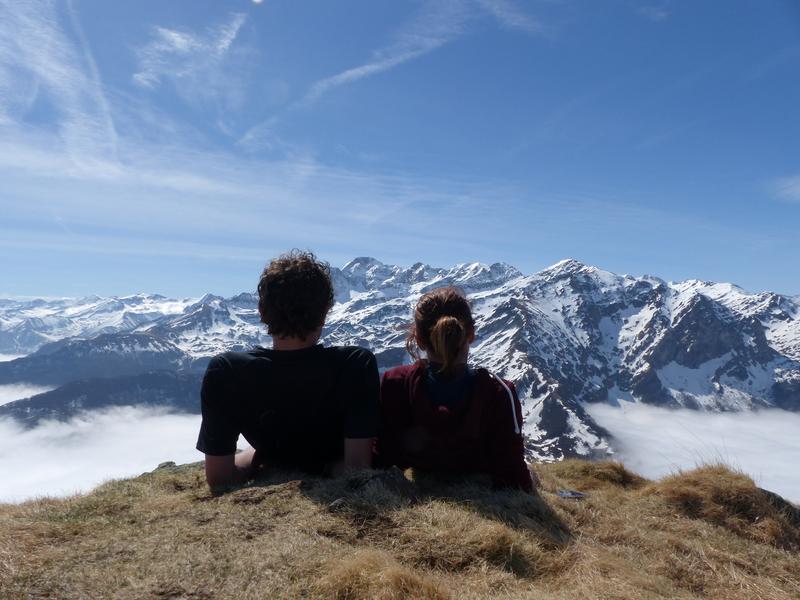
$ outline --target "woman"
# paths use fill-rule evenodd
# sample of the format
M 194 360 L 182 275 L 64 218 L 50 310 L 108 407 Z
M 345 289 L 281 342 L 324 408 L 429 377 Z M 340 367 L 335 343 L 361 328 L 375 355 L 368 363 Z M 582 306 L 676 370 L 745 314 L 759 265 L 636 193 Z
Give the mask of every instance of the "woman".
M 517 488 L 530 492 L 533 488 L 531 474 L 524 460 L 521 407 L 513 385 L 482 368 L 472 368 L 467 365 L 469 346 L 475 339 L 475 327 L 469 304 L 463 293 L 453 286 L 432 290 L 421 297 L 414 312 L 414 320 L 407 342 L 407 348 L 415 363 L 388 370 L 383 376 L 381 387 L 381 427 L 377 443 L 378 463 L 384 466 L 412 467 L 418 470 L 461 474 L 488 473 L 497 488 Z

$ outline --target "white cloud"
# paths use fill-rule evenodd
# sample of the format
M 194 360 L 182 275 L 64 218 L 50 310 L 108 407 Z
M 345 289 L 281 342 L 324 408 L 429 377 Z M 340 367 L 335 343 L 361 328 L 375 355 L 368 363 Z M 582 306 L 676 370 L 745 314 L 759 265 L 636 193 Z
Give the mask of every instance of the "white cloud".
M 599 424 L 607 428 L 616 438 L 615 445 L 620 451 L 619 458 L 630 468 L 649 478 L 658 478 L 680 469 L 690 469 L 703 463 L 722 462 L 743 471 L 754 479 L 757 485 L 775 492 L 795 502 L 800 502 L 800 472 L 797 468 L 797 459 L 800 455 L 800 414 L 773 409 L 756 412 L 712 413 L 682 409 L 672 410 L 640 404 L 621 402 L 620 409 L 604 404 L 589 404 L 586 408 Z
M 78 170 L 47 135 L 22 130 L 10 140 L 0 140 L 0 176 L 8 193 L 0 198 L 0 211 L 8 221 L 0 225 L 0 247 L 25 250 L 148 256 L 153 255 L 252 261 L 288 247 L 326 248 L 330 258 L 346 260 L 368 248 L 392 248 L 388 260 L 412 262 L 422 256 L 442 253 L 442 247 L 452 246 L 452 261 L 464 260 L 464 256 L 496 256 L 496 248 L 525 238 L 531 223 L 550 231 L 589 227 L 605 237 L 609 220 L 629 231 L 645 231 L 653 221 L 707 239 L 727 240 L 732 234 L 749 243 L 761 241 L 755 233 L 736 230 L 645 207 L 573 194 L 551 194 L 517 187 L 513 182 L 398 176 L 326 166 L 304 158 L 288 160 L 245 160 L 227 153 L 207 151 L 178 135 L 171 146 L 120 137 L 120 161 L 106 169 Z M 446 232 L 437 226 L 443 218 L 451 224 Z
M 388 44 L 374 51 L 370 60 L 314 82 L 304 96 L 285 110 L 290 111 L 312 104 L 333 89 L 385 72 L 422 57 L 460 38 L 466 33 L 468 21 L 477 17 L 475 6 L 497 19 L 503 26 L 532 33 L 541 33 L 542 29 L 538 21 L 520 9 L 509 0 L 477 0 L 477 4 L 472 0 L 428 0 L 415 18 L 397 32 Z M 280 118 L 276 115 L 249 129 L 241 139 L 240 144 L 251 148 L 268 146 L 270 138 L 274 136 L 273 128 Z
M 478 0 L 479 4 L 499 21 L 504 26 L 508 28 L 521 30 L 533 34 L 542 33 L 544 30 L 542 24 L 536 19 L 519 8 L 512 2 L 508 0 Z
M 16 400 L 30 397 L 34 395 L 46 392 L 55 389 L 51 386 L 45 386 L 22 383 L 17 383 L 13 384 L 6 384 L 0 385 L 0 406 Z M 0 361 L 11 360 L 17 357 L 14 355 L 0 355 Z
M 151 39 L 144 45 L 136 50 L 138 61 L 138 71 L 132 76 L 135 83 L 146 88 L 156 88 L 169 81 L 185 101 L 192 103 L 221 102 L 227 110 L 240 107 L 244 99 L 243 84 L 243 68 L 229 68 L 233 46 L 246 20 L 246 15 L 234 12 L 227 21 L 202 33 L 192 31 L 172 29 L 158 26 L 152 28 Z
M 74 162 L 90 167 L 99 162 L 104 162 L 116 156 L 117 135 L 101 81 L 90 49 L 86 41 L 71 2 L 67 2 L 63 13 L 52 3 L 43 1 L 15 2 L 0 0 L 0 97 L 5 108 L 0 120 L 7 125 L 19 124 L 34 101 L 40 97 L 52 106 L 60 143 Z M 79 40 L 77 45 L 71 42 L 62 21 L 69 25 L 69 32 Z
M 428 2 L 420 13 L 411 23 L 396 34 L 394 40 L 388 45 L 374 52 L 371 60 L 361 65 L 347 69 L 335 75 L 320 80 L 313 84 L 304 99 L 305 103 L 313 102 L 321 96 L 336 87 L 362 79 L 388 70 L 429 53 L 462 35 L 465 23 L 470 14 L 468 7 L 461 0 L 444 0 L 435 2 Z
M 153 409 L 126 407 L 101 412 L 89 413 L 68 422 L 45 422 L 30 430 L 24 430 L 11 420 L 0 421 L 0 471 L 3 475 L 3 484 L 0 490 L 0 502 L 16 502 L 43 495 L 60 496 L 86 491 L 108 479 L 134 476 L 153 469 L 161 462 L 173 461 L 179 464 L 202 460 L 203 455 L 194 448 L 201 418 L 197 415 L 168 414 L 163 411 Z
M 0 353 L 0 362 L 6 362 L 14 360 L 18 358 L 20 358 L 25 355 L 13 354 L 6 354 Z
M 14 502 L 41 495 L 65 495 L 89 489 L 108 479 L 134 476 L 153 469 L 161 462 L 173 461 L 179 464 L 202 460 L 202 455 L 194 449 L 200 420 L 198 415 L 170 414 L 158 409 L 126 407 L 85 414 L 68 422 L 45 422 L 30 430 L 23 429 L 11 420 L 0 420 L 0 470 L 4 475 L 0 502 Z M 689 469 L 705 462 L 722 461 L 751 475 L 758 485 L 776 492 L 793 501 L 800 501 L 800 479 L 796 467 L 796 457 L 800 455 L 800 441 L 796 434 L 800 425 L 800 415 L 777 410 L 748 413 L 705 413 L 687 410 L 669 410 L 643 405 L 626 404 L 624 409 L 600 404 L 588 406 L 592 416 L 615 435 L 620 459 L 634 470 L 648 477 L 657 478 L 680 469 Z
M 671 12 L 664 6 L 644 6 L 637 9 L 638 14 L 654 22 L 664 21 L 671 16 Z
M 772 187 L 774 194 L 780 199 L 792 202 L 800 202 L 800 176 L 790 176 L 792 177 L 778 178 L 773 182 Z
M 474 15 L 469 2 L 462 0 L 438 0 L 434 2 L 428 2 L 420 13 L 408 26 L 397 33 L 392 43 L 374 52 L 372 60 L 314 83 L 305 98 L 307 102 L 314 100 L 335 87 L 383 72 L 425 55 L 461 37 L 466 31 L 466 24 Z M 506 27 L 524 30 L 530 33 L 538 33 L 542 30 L 539 22 L 508 0 L 477 0 L 479 5 Z

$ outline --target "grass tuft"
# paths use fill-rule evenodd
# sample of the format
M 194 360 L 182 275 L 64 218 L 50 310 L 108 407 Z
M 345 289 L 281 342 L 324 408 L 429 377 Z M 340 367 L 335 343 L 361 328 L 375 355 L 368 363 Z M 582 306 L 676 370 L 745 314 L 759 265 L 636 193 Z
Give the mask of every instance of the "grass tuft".
M 647 480 L 625 468 L 622 463 L 611 461 L 590 462 L 574 459 L 570 459 L 547 466 L 549 476 L 568 480 L 580 490 L 585 491 L 611 486 L 627 489 L 636 489 L 645 485 Z
M 411 598 L 423 600 L 446 600 L 452 597 L 443 587 L 428 576 L 403 566 L 389 554 L 384 551 L 361 549 L 343 558 L 333 559 L 323 566 L 323 575 L 314 587 L 324 597 L 340 600 L 403 600 Z
M 644 492 L 658 495 L 682 514 L 694 519 L 700 519 L 725 528 L 741 536 L 788 550 L 800 550 L 800 530 L 793 522 L 793 516 L 775 505 L 771 495 L 758 488 L 750 477 L 721 465 L 708 465 L 667 477 L 649 486 Z

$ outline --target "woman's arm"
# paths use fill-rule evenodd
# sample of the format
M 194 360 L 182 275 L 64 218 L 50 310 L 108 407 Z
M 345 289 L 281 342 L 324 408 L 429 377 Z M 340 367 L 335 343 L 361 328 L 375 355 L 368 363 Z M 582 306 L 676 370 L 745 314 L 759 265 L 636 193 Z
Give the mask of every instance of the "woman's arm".
M 513 383 L 497 380 L 501 385 L 503 398 L 491 407 L 491 413 L 488 446 L 488 455 L 490 460 L 493 485 L 499 488 L 517 488 L 532 494 L 534 488 L 531 473 L 524 459 L 524 441 L 522 433 L 522 413 L 521 406 Z

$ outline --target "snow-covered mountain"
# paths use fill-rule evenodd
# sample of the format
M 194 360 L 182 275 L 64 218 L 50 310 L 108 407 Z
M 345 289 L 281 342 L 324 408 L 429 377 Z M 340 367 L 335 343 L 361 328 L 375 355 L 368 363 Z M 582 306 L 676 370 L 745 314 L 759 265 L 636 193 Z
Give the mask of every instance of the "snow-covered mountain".
M 584 411 L 584 403 L 630 401 L 714 411 L 736 411 L 771 406 L 800 411 L 800 301 L 773 293 L 750 294 L 733 285 L 694 281 L 668 283 L 655 277 L 620 276 L 569 259 L 538 273 L 526 276 L 507 264 L 463 264 L 444 270 L 419 263 L 406 268 L 384 264 L 372 258 L 357 258 L 340 269 L 332 268 L 337 300 L 324 331 L 325 343 L 362 345 L 373 349 L 383 369 L 408 360 L 403 345 L 413 304 L 422 292 L 443 285 L 459 285 L 470 295 L 477 322 L 477 339 L 472 352 L 472 360 L 514 381 L 525 404 L 528 446 L 532 456 L 551 459 L 571 455 L 603 455 L 611 450 L 614 440 Z M 174 300 L 152 295 L 72 300 L 0 300 L 0 353 L 30 355 L 0 365 L 0 383 L 18 382 L 58 384 L 86 377 L 125 377 L 127 399 L 133 372 L 147 373 L 151 382 L 156 368 L 199 375 L 208 357 L 222 351 L 270 343 L 258 317 L 255 294 L 243 293 L 227 299 L 209 294 L 198 300 Z M 45 400 L 34 398 L 0 407 L 0 415 L 18 413 Z M 166 395 L 167 402 L 191 407 L 191 399 Z M 54 398 L 70 403 L 51 392 L 45 405 L 52 416 Z M 103 401 L 96 394 L 92 406 Z
M 62 340 L 70 337 L 89 338 L 105 333 L 114 333 L 133 330 L 140 326 L 161 320 L 165 317 L 182 315 L 187 307 L 197 301 L 191 299 L 171 300 L 159 295 L 138 294 L 131 296 L 104 298 L 93 296 L 76 299 L 67 298 L 49 299 L 0 299 L 0 354 L 19 355 L 29 354 L 45 344 Z

